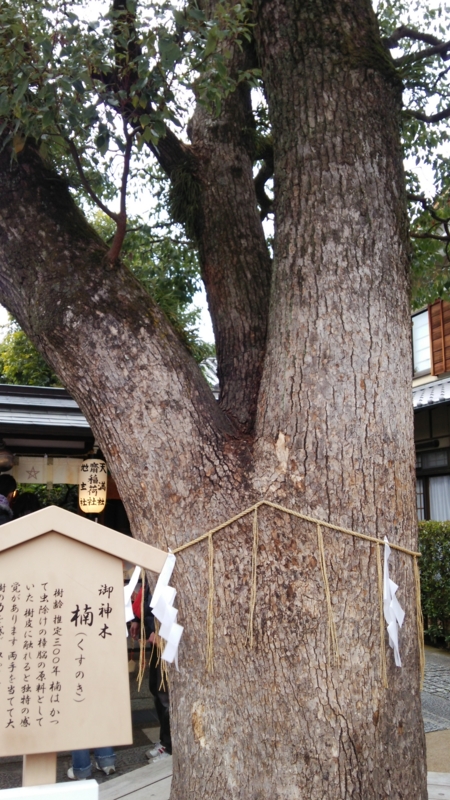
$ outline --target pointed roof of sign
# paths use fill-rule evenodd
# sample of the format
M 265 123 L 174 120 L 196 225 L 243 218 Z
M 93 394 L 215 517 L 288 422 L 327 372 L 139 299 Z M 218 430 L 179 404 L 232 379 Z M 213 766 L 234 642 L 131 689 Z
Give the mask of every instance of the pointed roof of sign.
M 86 519 L 71 512 L 55 506 L 51 506 L 2 525 L 0 529 L 0 553 L 23 543 L 50 532 L 56 532 L 62 535 L 78 541 L 83 544 L 114 556 L 120 559 L 142 567 L 156 573 L 160 573 L 168 554 L 163 551 L 120 533 L 112 529 Z

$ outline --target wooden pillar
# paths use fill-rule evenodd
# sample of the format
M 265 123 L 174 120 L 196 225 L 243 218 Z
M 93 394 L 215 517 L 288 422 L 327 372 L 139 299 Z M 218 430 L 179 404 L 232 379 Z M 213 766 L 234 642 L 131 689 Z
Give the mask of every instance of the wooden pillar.
M 57 753 L 45 753 L 43 754 L 31 754 L 23 756 L 22 786 L 30 786 L 56 783 L 56 777 Z

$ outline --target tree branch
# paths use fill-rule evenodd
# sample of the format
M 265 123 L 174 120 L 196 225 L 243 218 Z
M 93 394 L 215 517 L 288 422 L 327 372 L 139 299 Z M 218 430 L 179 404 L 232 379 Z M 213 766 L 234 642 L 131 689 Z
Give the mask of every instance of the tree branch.
M 450 236 L 441 236 L 433 234 L 428 233 L 418 234 L 410 232 L 411 238 L 420 239 L 426 239 L 439 241 L 443 242 L 448 243 L 450 242 Z
M 408 193 L 407 198 L 409 201 L 419 203 L 424 210 L 428 211 L 433 218 L 440 224 L 445 224 L 450 222 L 450 217 L 441 217 L 434 208 L 424 195 L 417 195 L 412 193 Z
M 446 242 L 446 243 L 450 242 L 450 230 L 449 225 L 450 221 L 450 217 L 444 217 L 439 215 L 435 209 L 423 195 L 416 195 L 411 193 L 406 196 L 409 201 L 419 203 L 425 211 L 429 214 L 436 224 L 430 228 L 430 230 L 420 234 L 411 232 L 411 237 L 416 238 L 429 239 Z M 445 236 L 443 236 L 430 232 L 435 230 L 442 226 L 445 232 Z
M 398 66 L 415 63 L 426 59 L 435 55 L 440 55 L 443 61 L 447 61 L 450 57 L 449 51 L 450 49 L 450 41 L 447 41 L 414 53 L 408 54 L 398 59 L 394 59 L 394 63 Z
M 134 135 L 128 133 L 126 120 L 123 120 L 124 133 L 126 142 L 121 183 L 120 198 L 120 211 L 117 217 L 116 224 L 116 230 L 111 247 L 108 253 L 108 259 L 113 264 L 118 260 L 127 231 L 127 213 L 126 208 L 127 188 Z
M 168 177 L 170 178 L 175 169 L 188 161 L 194 164 L 196 159 L 196 155 L 191 146 L 184 144 L 166 125 L 166 132 L 164 136 L 160 138 L 157 145 L 147 143 L 149 148 Z M 144 113 L 149 113 L 147 109 Z
M 135 15 L 128 10 L 125 0 L 114 0 L 113 5 L 114 10 L 120 13 L 124 23 L 128 27 L 127 48 L 116 46 L 116 68 L 114 78 L 114 83 L 117 91 L 124 91 L 128 97 L 122 108 L 122 116 L 130 125 L 136 131 L 140 130 L 140 116 L 151 114 L 153 109 L 152 103 L 148 102 L 145 108 L 134 106 L 129 98 L 129 92 L 130 87 L 137 77 L 137 72 L 129 67 L 141 53 L 134 24 Z M 160 138 L 157 145 L 148 142 L 147 145 L 169 178 L 175 168 L 185 162 L 187 158 L 192 158 L 189 146 L 182 143 L 174 133 L 166 125 L 166 134 Z M 96 75 L 97 79 L 102 80 L 107 86 L 111 86 L 111 75 Z M 120 33 L 117 19 L 113 31 Z M 124 75 L 124 66 L 126 62 L 127 68 Z
M 434 46 L 439 45 L 442 43 L 438 38 L 430 34 L 423 33 L 407 26 L 401 25 L 391 35 L 391 36 L 382 40 L 384 45 L 388 48 L 392 49 L 398 46 L 398 43 L 401 39 L 406 38 L 416 41 L 420 41 Z
M 450 107 L 440 112 L 431 115 L 427 115 L 420 111 L 415 111 L 410 109 L 403 111 L 404 115 L 418 120 L 427 123 L 436 123 L 446 119 L 450 118 Z
M 117 223 L 119 218 L 119 215 L 112 211 L 105 205 L 94 191 L 84 171 L 77 149 L 73 140 L 65 136 L 65 140 L 68 145 L 71 154 L 83 186 L 87 193 L 98 207 L 109 217 Z
M 144 518 L 156 518 L 175 496 L 183 479 L 189 480 L 200 498 L 205 476 L 200 469 L 192 476 L 192 464 L 211 464 L 225 445 L 230 449 L 236 430 L 216 402 L 199 369 L 162 312 L 129 270 L 118 263 L 113 269 L 105 263 L 106 247 L 76 206 L 66 186 L 59 181 L 48 179 L 54 174 L 45 167 L 37 153 L 26 147 L 11 167 L 11 153 L 5 148 L 0 154 L 0 298 L 52 366 L 83 409 L 106 456 L 122 470 L 128 509 L 151 502 L 143 493 L 153 474 L 161 476 L 156 493 Z M 139 480 L 131 487 L 125 473 L 129 463 L 138 464 Z M 206 488 L 212 493 L 218 489 L 211 479 Z

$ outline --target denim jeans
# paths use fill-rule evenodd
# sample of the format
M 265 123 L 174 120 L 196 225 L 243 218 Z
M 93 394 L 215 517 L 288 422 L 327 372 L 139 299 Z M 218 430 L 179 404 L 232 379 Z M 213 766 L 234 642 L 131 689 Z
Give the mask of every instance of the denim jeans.
M 77 779 L 83 779 L 91 777 L 91 769 L 90 750 L 77 750 L 72 752 L 72 763 L 74 774 Z M 94 749 L 94 758 L 100 768 L 110 766 L 114 766 L 116 758 L 112 747 L 105 747 Z

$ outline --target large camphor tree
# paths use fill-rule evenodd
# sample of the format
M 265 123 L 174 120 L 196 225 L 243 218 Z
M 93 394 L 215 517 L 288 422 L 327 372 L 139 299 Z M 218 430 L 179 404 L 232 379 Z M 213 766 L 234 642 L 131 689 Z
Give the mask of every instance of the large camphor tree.
M 416 549 L 411 391 L 410 252 L 400 129 L 411 139 L 429 123 L 449 117 L 439 99 L 433 111 L 412 108 L 419 95 L 409 88 L 407 113 L 402 117 L 402 78 L 426 76 L 436 66 L 435 87 L 445 84 L 448 43 L 436 33 L 398 24 L 389 3 L 384 8 L 384 39 L 369 0 L 254 0 L 252 7 L 211 0 L 174 8 L 116 0 L 104 16 L 76 2 L 3 2 L 1 8 L 0 297 L 85 412 L 119 487 L 135 536 L 164 548 L 176 548 L 263 498 L 316 518 Z M 246 637 L 252 581 L 252 520 L 244 517 L 214 538 L 214 672 L 205 672 L 209 545 L 204 541 L 179 554 L 175 577 L 183 633 L 179 671 L 170 670 L 174 751 L 173 800 L 216 800 L 426 798 L 426 783 L 412 558 L 394 554 L 392 570 L 407 617 L 401 633 L 401 670 L 387 651 L 388 689 L 381 682 L 378 585 L 374 545 L 336 532 L 324 531 L 325 557 L 340 659 L 329 652 L 325 593 L 314 526 L 265 507 L 260 510 L 253 648 Z M 133 169 L 149 182 L 145 159 L 156 159 L 170 181 L 170 210 L 197 247 L 215 334 L 221 398 L 216 402 L 200 370 L 165 315 L 119 257 L 127 227 L 126 183 Z M 117 223 L 114 239 L 107 246 L 82 215 L 71 187 L 95 201 Z M 177 113 L 187 95 L 177 95 L 177 81 L 198 100 L 184 136 Z M 120 177 L 120 208 L 111 212 L 112 181 L 105 176 L 108 166 Z M 274 213 L 273 254 L 265 240 L 262 219 Z M 449 230 L 432 216 L 433 234 L 442 245 Z M 252 86 L 260 87 L 259 111 L 252 107 Z M 416 192 L 419 216 L 431 208 Z M 401 42 L 404 50 L 396 61 L 391 54 Z M 274 198 L 264 190 L 273 176 Z

